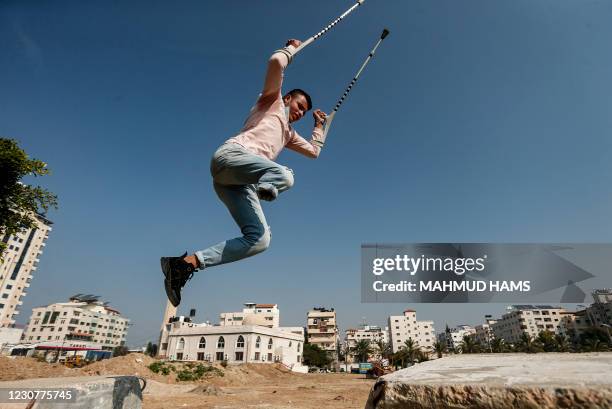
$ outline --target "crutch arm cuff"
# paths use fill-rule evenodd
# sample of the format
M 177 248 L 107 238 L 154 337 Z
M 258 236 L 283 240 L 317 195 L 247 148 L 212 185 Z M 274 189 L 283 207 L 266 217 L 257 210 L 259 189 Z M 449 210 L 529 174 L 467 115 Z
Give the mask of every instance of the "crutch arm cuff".
M 295 47 L 294 47 L 290 45 L 281 49 L 275 50 L 274 54 L 280 53 L 284 54 L 287 58 L 288 61 L 287 64 L 288 65 L 292 62 L 293 56 L 295 52 Z

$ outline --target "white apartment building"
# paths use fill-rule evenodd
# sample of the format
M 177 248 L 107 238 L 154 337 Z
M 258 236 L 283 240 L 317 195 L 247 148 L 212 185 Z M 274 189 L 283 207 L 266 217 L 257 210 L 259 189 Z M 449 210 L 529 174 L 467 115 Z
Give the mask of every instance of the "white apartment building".
M 337 347 L 339 340 L 339 333 L 337 325 L 336 314 L 333 308 L 331 309 L 327 309 L 323 307 L 318 307 L 309 311 L 307 315 L 307 331 L 308 343 L 316 345 L 327 352 L 333 360 L 337 360 Z
M 463 341 L 464 336 L 475 336 L 477 330 L 473 327 L 468 325 L 459 325 L 456 327 L 452 328 L 447 331 L 438 334 L 438 339 L 440 343 L 446 344 L 448 351 L 458 350 Z
M 77 294 L 64 303 L 57 303 L 34 308 L 26 329 L 22 338 L 22 342 L 31 343 L 39 343 L 51 341 L 86 341 L 96 345 L 100 345 L 102 350 L 112 351 L 116 347 L 125 344 L 129 323 L 128 319 L 121 316 L 120 312 L 99 301 L 99 296 Z
M 402 316 L 389 316 L 388 321 L 389 343 L 390 341 L 394 353 L 399 351 L 400 349 L 408 339 L 412 339 L 424 352 L 432 352 L 435 339 L 435 331 L 433 321 L 417 321 L 416 316 L 416 311 L 411 309 L 406 309 Z
M 485 315 L 485 323 L 475 326 L 474 329 L 475 329 L 474 338 L 477 343 L 486 348 L 490 348 L 491 342 L 495 337 L 492 327 L 498 320 L 493 319 L 491 315 Z
M 36 226 L 14 235 L 4 235 L 1 240 L 8 245 L 3 255 L 4 261 L 0 265 L 0 327 L 13 327 L 19 312 L 19 308 L 22 304 L 33 275 L 39 263 L 39 258 L 42 253 L 51 230 L 52 222 L 40 215 L 35 215 Z
M 220 325 L 225 326 L 254 324 L 264 326 L 271 328 L 278 328 L 280 324 L 279 313 L 277 304 L 268 304 L 244 303 L 245 308 L 240 312 L 226 312 L 220 314 Z
M 515 305 L 511 307 L 511 311 L 503 315 L 492 327 L 495 337 L 503 339 L 506 343 L 515 343 L 520 341 L 522 334 L 527 334 L 535 338 L 541 331 L 549 331 L 556 334 L 566 334 L 566 329 L 564 323 L 567 319 L 567 313 L 564 308 L 547 305 Z
M 347 329 L 345 332 L 345 342 L 348 349 L 347 358 L 346 362 L 349 363 L 356 362 L 354 354 L 352 352 L 359 341 L 364 340 L 368 341 L 372 346 L 374 351 L 370 358 L 376 359 L 380 358 L 376 345 L 379 340 L 388 344 L 388 326 L 384 330 L 379 326 L 364 325 L 363 325 L 356 329 Z

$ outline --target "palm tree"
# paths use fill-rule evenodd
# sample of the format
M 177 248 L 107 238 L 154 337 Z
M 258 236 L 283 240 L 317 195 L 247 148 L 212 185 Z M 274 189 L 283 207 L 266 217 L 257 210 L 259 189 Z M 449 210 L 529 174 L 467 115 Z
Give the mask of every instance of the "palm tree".
M 480 351 L 480 347 L 471 336 L 467 335 L 463 335 L 463 340 L 460 346 L 461 353 L 465 354 L 468 353 L 476 353 Z
M 385 359 L 388 358 L 391 353 L 391 347 L 390 343 L 384 342 L 384 340 L 380 339 L 378 340 L 377 340 L 375 344 L 377 352 L 380 356 L 381 359 Z
M 538 335 L 537 340 L 542 346 L 545 352 L 552 352 L 556 351 L 558 346 L 553 333 L 549 331 L 541 331 Z
M 571 352 L 572 350 L 571 344 L 566 336 L 561 334 L 559 334 L 555 335 L 556 350 L 559 352 Z
M 438 358 L 442 358 L 443 354 L 447 352 L 447 347 L 446 343 L 440 342 L 441 341 L 437 341 L 433 344 L 433 348 L 436 353 L 438 357 Z
M 491 350 L 495 353 L 501 353 L 506 352 L 508 351 L 508 347 L 504 340 L 501 338 L 495 338 L 491 341 L 490 346 L 491 344 Z
M 597 338 L 589 338 L 585 340 L 584 345 L 584 350 L 587 352 L 604 352 L 609 350 L 608 345 Z
M 404 367 L 404 363 L 407 361 L 412 364 L 416 361 L 420 347 L 410 338 L 404 342 L 400 349 L 401 355 L 402 367 Z
M 353 353 L 359 362 L 367 362 L 369 357 L 373 353 L 373 349 L 371 345 L 369 340 L 359 340 L 353 348 Z
M 533 353 L 542 352 L 543 350 L 542 346 L 538 341 L 533 339 L 529 334 L 523 333 L 519 342 L 516 349 L 520 352 Z

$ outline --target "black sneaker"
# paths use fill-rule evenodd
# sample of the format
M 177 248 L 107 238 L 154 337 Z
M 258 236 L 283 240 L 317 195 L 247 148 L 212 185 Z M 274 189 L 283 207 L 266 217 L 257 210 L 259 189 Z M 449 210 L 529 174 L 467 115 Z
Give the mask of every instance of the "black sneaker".
M 181 298 L 181 289 L 184 287 L 188 280 L 192 278 L 195 271 L 196 270 L 193 265 L 183 260 L 187 256 L 187 252 L 181 256 L 177 257 L 161 257 L 160 261 L 162 270 L 165 276 L 164 284 L 167 296 L 172 305 L 176 307 L 180 304 Z

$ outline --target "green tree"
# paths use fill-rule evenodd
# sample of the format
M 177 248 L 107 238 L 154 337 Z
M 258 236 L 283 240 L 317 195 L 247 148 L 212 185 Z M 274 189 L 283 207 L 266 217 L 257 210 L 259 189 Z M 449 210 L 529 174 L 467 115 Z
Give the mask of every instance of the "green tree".
M 405 341 L 398 352 L 400 361 L 403 368 L 406 362 L 412 364 L 417 361 L 418 355 L 420 348 L 410 337 L 409 339 Z
M 586 352 L 605 352 L 609 350 L 608 344 L 603 342 L 601 342 L 601 340 L 597 338 L 587 338 L 583 345 L 583 350 Z
M 497 353 L 501 353 L 510 351 L 508 346 L 502 338 L 494 338 L 491 342 L 491 348 L 492 352 Z
M 367 362 L 369 357 L 374 351 L 374 349 L 371 345 L 369 340 L 359 340 L 353 348 L 353 354 L 359 362 Z
M 305 344 L 303 352 L 303 361 L 305 365 L 319 367 L 319 368 L 328 366 L 331 362 L 331 359 L 326 352 L 318 346 L 314 344 Z
M 381 359 L 384 359 L 389 358 L 392 353 L 391 344 L 381 339 L 378 339 L 375 344 L 376 348 L 376 352 L 380 355 Z
M 437 341 L 433 344 L 433 348 L 436 353 L 438 357 L 438 358 L 442 358 L 443 354 L 447 352 L 447 347 L 446 343 L 440 342 L 441 341 Z
M 561 352 L 572 352 L 572 347 L 567 336 L 561 334 L 557 334 L 556 336 L 555 334 L 556 351 Z
M 128 354 L 129 352 L 127 347 L 122 345 L 123 346 L 116 346 L 113 350 L 113 357 L 123 356 Z
M 461 343 L 460 346 L 461 353 L 465 354 L 472 353 L 476 353 L 480 352 L 480 345 L 476 343 L 476 342 L 472 336 L 468 335 L 464 335 Z
M 45 214 L 51 206 L 57 208 L 57 197 L 45 189 L 37 186 L 31 186 L 21 183 L 22 179 L 27 176 L 39 177 L 49 174 L 49 170 L 43 161 L 29 158 L 27 154 L 20 148 L 15 140 L 0 137 L 0 237 L 15 234 L 25 229 L 34 227 L 36 214 Z M 7 245 L 4 241 L 0 241 L 0 262 Z
M 147 346 L 146 347 L 145 354 L 151 356 L 151 357 L 155 357 L 157 355 L 157 351 L 158 347 L 157 344 L 153 344 L 152 342 L 148 342 Z
M 541 331 L 538 335 L 537 340 L 542 347 L 545 352 L 554 352 L 558 350 L 558 345 L 555 339 L 554 333 L 547 331 Z
M 516 346 L 516 350 L 519 352 L 533 353 L 542 352 L 543 348 L 540 342 L 536 340 L 527 333 L 523 333 L 519 342 Z

